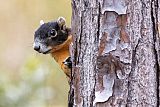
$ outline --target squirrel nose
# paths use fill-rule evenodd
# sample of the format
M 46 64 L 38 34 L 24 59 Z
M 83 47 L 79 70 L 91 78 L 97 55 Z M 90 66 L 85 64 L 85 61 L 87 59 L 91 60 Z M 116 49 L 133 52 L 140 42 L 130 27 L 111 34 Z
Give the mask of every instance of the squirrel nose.
M 39 51 L 40 50 L 40 46 L 36 46 L 35 44 L 34 49 L 34 50 Z

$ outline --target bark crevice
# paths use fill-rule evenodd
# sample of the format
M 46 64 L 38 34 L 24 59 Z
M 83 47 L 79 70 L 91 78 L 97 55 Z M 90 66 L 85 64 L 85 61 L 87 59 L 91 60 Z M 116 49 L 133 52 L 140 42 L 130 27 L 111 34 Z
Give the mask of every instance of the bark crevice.
M 156 47 L 157 38 L 158 30 L 158 25 L 157 27 L 158 19 L 158 15 L 154 13 L 156 13 L 157 12 L 158 14 L 158 0 L 152 0 L 151 3 L 151 16 L 153 31 L 153 42 L 154 40 L 153 45 L 153 47 L 155 58 L 156 63 L 155 61 L 156 76 L 156 78 L 157 82 L 156 80 L 157 84 L 157 107 L 158 107 L 160 103 L 159 100 L 159 77 L 160 73 L 159 72 L 160 68 L 159 68 L 158 53 Z
M 98 9 L 99 7 L 98 12 L 98 23 L 97 21 L 98 25 L 98 27 L 97 30 L 98 28 L 97 33 L 97 41 L 99 41 L 100 29 L 100 24 L 101 12 L 101 6 L 99 1 L 98 5 Z
M 135 47 L 132 51 L 132 56 L 131 60 L 132 58 L 131 66 L 131 70 L 129 74 L 129 75 L 128 79 L 129 77 L 128 84 L 128 89 L 130 89 L 130 82 L 132 78 L 133 74 L 135 70 L 136 62 L 136 57 L 137 49 L 139 45 L 140 41 L 140 39 L 138 39 L 138 41 Z M 128 92 L 127 103 L 126 107 L 130 104 L 129 101 L 130 103 L 130 98 L 129 100 L 130 96 L 129 97 L 130 93 L 129 95 L 130 92 L 130 90 L 128 90 L 129 92 Z
M 82 15 L 80 19 L 81 26 L 80 27 L 80 31 L 81 29 L 80 34 L 78 42 L 79 40 L 79 54 L 80 56 L 81 48 L 81 39 L 83 31 L 83 17 L 82 19 L 83 15 L 83 12 Z M 78 56 L 77 63 L 79 63 L 79 58 Z
M 136 58 L 135 58 L 137 51 L 138 45 L 139 47 L 140 39 L 138 39 L 138 41 L 135 47 L 132 52 L 132 58 L 131 67 L 131 71 L 129 75 L 130 78 L 130 74 L 135 70 L 136 62 Z

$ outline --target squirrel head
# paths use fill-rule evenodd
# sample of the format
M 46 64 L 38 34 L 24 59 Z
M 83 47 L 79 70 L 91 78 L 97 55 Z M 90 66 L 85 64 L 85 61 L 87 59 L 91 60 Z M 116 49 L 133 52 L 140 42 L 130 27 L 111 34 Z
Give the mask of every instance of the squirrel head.
M 53 21 L 45 23 L 41 20 L 40 23 L 40 27 L 35 31 L 34 38 L 34 42 L 33 46 L 34 50 L 35 50 L 40 53 L 46 54 L 51 53 L 53 49 L 57 47 L 59 45 L 63 44 L 67 39 L 69 35 L 69 30 L 70 29 L 66 28 L 66 22 L 64 18 L 63 17 L 59 17 L 56 21 Z

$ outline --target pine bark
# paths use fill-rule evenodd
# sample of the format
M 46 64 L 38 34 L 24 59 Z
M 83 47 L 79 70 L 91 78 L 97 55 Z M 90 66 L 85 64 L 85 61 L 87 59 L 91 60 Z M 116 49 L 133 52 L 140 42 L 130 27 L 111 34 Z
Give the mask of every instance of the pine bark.
M 72 107 L 127 107 L 159 107 L 159 96 L 160 92 L 159 89 L 160 81 L 159 83 L 160 73 L 160 15 L 160 0 L 72 0 L 72 31 L 73 39 L 72 56 L 73 64 L 71 84 L 70 83 L 69 106 Z

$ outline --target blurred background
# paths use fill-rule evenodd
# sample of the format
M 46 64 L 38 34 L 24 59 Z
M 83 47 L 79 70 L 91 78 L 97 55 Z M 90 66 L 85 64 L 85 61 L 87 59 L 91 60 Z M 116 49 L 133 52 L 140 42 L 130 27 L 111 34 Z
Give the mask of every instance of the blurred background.
M 71 5 L 70 0 L 0 0 L 0 107 L 67 107 L 67 96 L 69 88 L 66 77 L 65 76 L 58 65 L 53 60 L 50 55 L 43 55 L 35 52 L 32 48 L 34 31 L 39 27 L 39 21 L 43 19 L 44 21 L 48 21 L 55 20 L 60 16 L 65 17 L 67 21 L 67 25 L 70 26 L 71 14 Z

